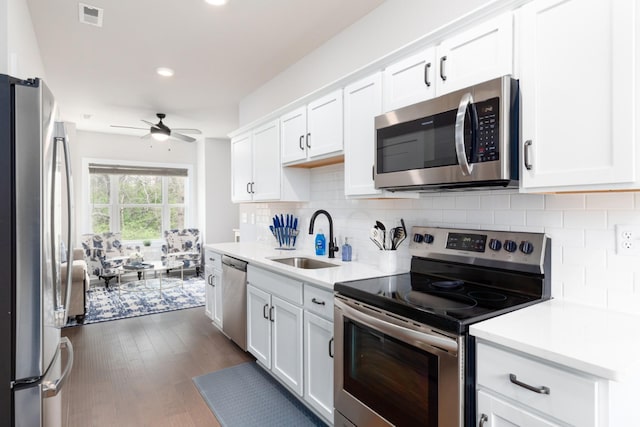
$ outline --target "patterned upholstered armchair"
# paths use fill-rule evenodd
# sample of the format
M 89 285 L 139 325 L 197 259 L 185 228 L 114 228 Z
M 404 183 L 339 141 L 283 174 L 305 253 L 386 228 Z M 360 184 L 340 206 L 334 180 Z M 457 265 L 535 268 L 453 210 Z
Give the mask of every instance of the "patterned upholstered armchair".
M 85 261 L 87 265 L 89 275 L 105 280 L 105 285 L 108 286 L 111 279 L 116 276 L 116 269 L 124 264 L 128 259 L 128 253 L 136 249 L 132 247 L 123 247 L 119 233 L 106 232 L 98 234 L 84 234 L 82 237 L 82 247 Z
M 200 274 L 201 259 L 201 253 L 200 234 L 198 229 L 191 228 L 189 229 L 179 229 L 165 230 L 164 235 L 166 243 L 162 245 L 162 261 L 170 260 L 171 261 L 182 261 L 184 264 L 184 268 L 195 268 L 197 276 Z

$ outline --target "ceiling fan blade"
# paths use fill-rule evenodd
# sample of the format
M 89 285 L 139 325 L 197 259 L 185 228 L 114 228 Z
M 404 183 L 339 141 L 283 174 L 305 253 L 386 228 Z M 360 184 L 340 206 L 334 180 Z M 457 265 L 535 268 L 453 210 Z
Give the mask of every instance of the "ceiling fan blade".
M 151 127 L 158 128 L 159 130 L 159 126 L 156 124 L 143 119 L 141 119 L 141 121 L 151 126 Z
M 202 133 L 199 129 L 179 128 L 172 128 L 172 131 L 176 131 L 185 134 L 202 134 Z
M 149 130 L 146 128 L 135 127 L 129 126 L 111 125 L 110 125 L 110 127 L 119 128 L 135 129 L 144 130 Z
M 181 140 L 187 142 L 192 142 L 196 141 L 196 139 L 179 133 L 173 132 L 171 132 L 170 137 Z

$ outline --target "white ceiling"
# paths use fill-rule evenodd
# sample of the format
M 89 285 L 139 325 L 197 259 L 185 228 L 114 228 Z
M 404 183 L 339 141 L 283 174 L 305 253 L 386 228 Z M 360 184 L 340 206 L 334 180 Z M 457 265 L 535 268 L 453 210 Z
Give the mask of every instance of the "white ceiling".
M 82 0 L 86 4 L 104 9 L 103 28 L 79 23 L 78 0 L 27 0 L 44 64 L 47 82 L 61 104 L 63 120 L 77 123 L 78 129 L 143 135 L 145 131 L 126 131 L 110 128 L 110 124 L 145 127 L 140 118 L 155 122 L 155 112 L 167 113 L 165 124 L 177 128 L 200 128 L 206 137 L 224 137 L 237 126 L 238 103 L 244 97 L 382 3 L 384 0 L 232 0 L 224 7 L 207 5 L 203 0 Z M 167 78 L 159 77 L 154 71 L 161 65 L 175 70 L 175 77 Z

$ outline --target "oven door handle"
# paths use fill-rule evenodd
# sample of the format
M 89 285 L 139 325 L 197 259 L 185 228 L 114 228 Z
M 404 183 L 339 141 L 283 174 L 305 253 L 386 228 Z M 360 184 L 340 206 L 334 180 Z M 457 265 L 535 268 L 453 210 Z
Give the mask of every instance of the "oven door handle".
M 353 307 L 349 304 L 339 299 L 334 299 L 334 305 L 343 311 L 344 315 L 364 325 L 390 336 L 398 339 L 412 345 L 420 347 L 422 343 L 445 350 L 449 352 L 458 352 L 458 344 L 455 340 L 440 336 L 425 333 L 406 328 L 372 316 L 365 313 Z

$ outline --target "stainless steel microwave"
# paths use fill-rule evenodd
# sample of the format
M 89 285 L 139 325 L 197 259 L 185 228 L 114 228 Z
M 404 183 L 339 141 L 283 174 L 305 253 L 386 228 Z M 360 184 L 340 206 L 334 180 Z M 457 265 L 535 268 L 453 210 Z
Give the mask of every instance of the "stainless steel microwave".
M 518 187 L 519 96 L 518 81 L 508 75 L 375 117 L 376 134 L 375 173 L 374 179 L 376 188 L 394 191 L 425 191 L 455 189 L 499 187 Z

